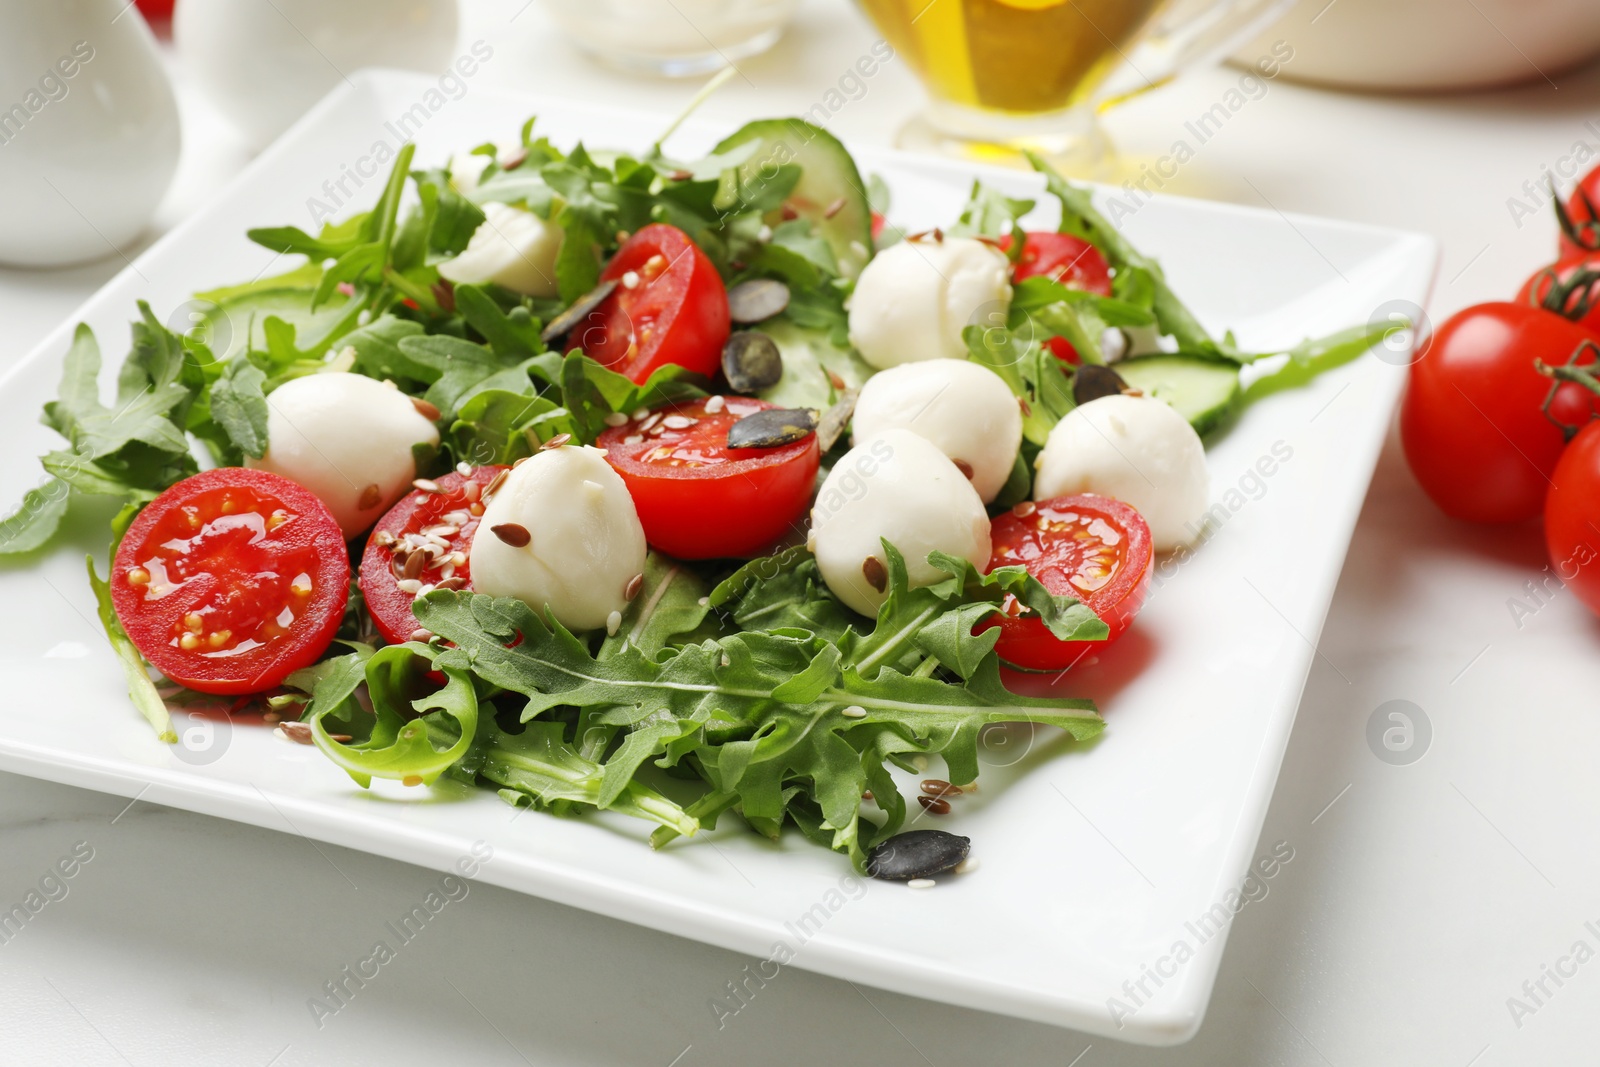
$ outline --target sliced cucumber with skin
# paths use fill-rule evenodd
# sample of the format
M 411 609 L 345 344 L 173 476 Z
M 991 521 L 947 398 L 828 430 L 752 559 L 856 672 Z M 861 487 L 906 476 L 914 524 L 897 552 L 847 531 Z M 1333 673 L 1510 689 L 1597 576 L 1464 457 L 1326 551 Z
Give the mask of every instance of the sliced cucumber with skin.
M 837 400 L 837 391 L 833 385 L 833 377 L 837 377 L 847 389 L 859 389 L 873 371 L 852 350 L 835 348 L 819 331 L 807 329 L 780 317 L 755 328 L 770 337 L 777 344 L 783 363 L 783 376 L 776 384 L 758 394 L 761 399 L 782 407 L 809 407 L 824 410 Z
M 717 155 L 757 140 L 763 144 L 738 170 L 741 182 L 757 181 L 762 169 L 788 164 L 798 165 L 802 175 L 786 203 L 801 217 L 813 222 L 833 252 L 843 277 L 854 279 L 872 254 L 871 211 L 865 184 L 851 155 L 832 134 L 799 118 L 763 120 L 749 123 L 716 146 Z
M 1129 358 L 1113 364 L 1113 369 L 1132 387 L 1168 403 L 1189 421 L 1199 435 L 1203 436 L 1220 426 L 1242 406 L 1243 394 L 1237 364 L 1181 354 L 1164 354 Z

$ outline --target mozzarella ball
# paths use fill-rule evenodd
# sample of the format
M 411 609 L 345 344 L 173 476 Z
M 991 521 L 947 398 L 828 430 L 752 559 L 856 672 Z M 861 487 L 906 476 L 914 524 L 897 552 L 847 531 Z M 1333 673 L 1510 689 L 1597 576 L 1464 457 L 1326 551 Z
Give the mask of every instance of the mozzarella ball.
M 946 237 L 942 240 L 903 241 L 878 253 L 865 267 L 857 281 L 849 309 L 849 340 L 869 364 L 880 369 L 908 362 L 940 358 L 964 359 L 967 351 L 961 332 L 968 324 L 1003 325 L 1011 301 L 1010 264 L 1001 251 L 975 239 Z
M 291 379 L 268 395 L 267 448 L 263 457 L 247 459 L 247 466 L 280 474 L 315 494 L 329 509 L 347 539 L 367 529 L 410 488 L 417 475 L 412 449 L 417 444 L 437 445 L 441 439 L 436 425 L 418 411 L 411 398 L 393 387 L 360 374 L 329 371 Z
M 458 284 L 494 282 L 520 294 L 538 297 L 552 297 L 558 294 L 555 265 L 563 234 L 560 227 L 530 211 L 497 202 L 481 204 L 487 218 L 473 234 L 466 249 L 456 257 L 439 263 L 437 268 L 441 277 Z
M 1009 477 L 1019 451 L 1022 435 L 1022 417 L 1017 399 L 1002 379 L 989 369 L 969 360 L 939 359 L 899 365 L 872 376 L 861 389 L 853 414 L 853 441 L 866 440 L 887 429 L 908 429 L 935 445 L 961 469 L 971 469 L 970 481 L 984 503 L 993 501 Z
M 493 160 L 487 155 L 476 153 L 457 153 L 451 157 L 448 166 L 450 184 L 462 195 L 468 195 L 478 188 L 483 174 Z
M 620 613 L 627 607 L 626 589 L 633 578 L 644 571 L 647 549 L 645 534 L 626 485 L 597 448 L 573 446 L 542 451 L 513 469 L 487 506 L 471 548 L 470 563 L 474 591 L 491 595 L 515 597 L 574 631 L 604 627 L 613 612 Z M 495 526 L 510 526 L 509 538 L 495 534 Z
M 932 584 L 949 576 L 926 561 L 933 550 L 968 559 L 979 569 L 986 567 L 991 551 L 990 522 L 981 499 L 963 473 L 933 444 L 907 429 L 887 429 L 854 446 L 832 469 L 818 493 L 812 513 L 812 532 L 808 543 L 829 589 L 847 606 L 872 617 L 887 597 L 886 560 L 880 539 L 886 539 L 904 556 L 910 587 Z
M 1038 460 L 1034 496 L 1038 500 L 1079 493 L 1093 493 L 1118 499 L 1139 511 L 1149 525 L 1155 551 L 1167 551 L 1191 543 L 1200 533 L 1209 499 L 1209 478 L 1202 442 L 1186 419 L 1163 401 L 1150 397 L 1115 395 L 1097 399 L 1070 412 L 1054 427 Z

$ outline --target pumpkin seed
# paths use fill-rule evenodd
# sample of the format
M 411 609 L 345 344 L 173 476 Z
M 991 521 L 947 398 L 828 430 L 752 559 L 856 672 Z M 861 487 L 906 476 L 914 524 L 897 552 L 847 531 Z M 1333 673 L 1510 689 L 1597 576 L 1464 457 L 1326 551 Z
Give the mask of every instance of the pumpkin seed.
M 541 340 L 548 344 L 573 330 L 580 324 L 614 291 L 618 284 L 616 280 L 607 280 L 602 282 L 593 290 L 574 301 L 572 305 L 547 324 L 541 334 Z
M 777 384 L 783 373 L 783 362 L 776 343 L 767 335 L 758 331 L 738 331 L 731 335 L 723 348 L 722 369 L 734 392 L 744 394 L 753 394 Z
M 787 409 L 775 408 L 755 412 L 734 422 L 728 432 L 727 447 L 731 449 L 776 447 L 800 441 L 815 431 L 817 424 L 817 413 L 810 409 Z
M 830 451 L 849 425 L 858 396 L 857 391 L 847 389 L 840 392 L 836 401 L 822 416 L 818 424 L 817 431 L 819 446 L 824 453 Z
M 970 838 L 938 830 L 913 830 L 895 835 L 873 848 L 868 857 L 867 872 L 875 878 L 900 881 L 931 877 L 951 870 L 966 859 L 970 851 Z
M 1077 368 L 1074 378 L 1073 387 L 1074 399 L 1077 405 L 1081 406 L 1103 397 L 1119 395 L 1127 388 L 1127 384 L 1122 377 L 1109 367 L 1095 364 L 1086 364 Z
M 790 300 L 790 290 L 783 281 L 762 278 L 743 281 L 727 291 L 730 318 L 733 322 L 748 324 L 760 322 L 773 317 L 785 310 Z

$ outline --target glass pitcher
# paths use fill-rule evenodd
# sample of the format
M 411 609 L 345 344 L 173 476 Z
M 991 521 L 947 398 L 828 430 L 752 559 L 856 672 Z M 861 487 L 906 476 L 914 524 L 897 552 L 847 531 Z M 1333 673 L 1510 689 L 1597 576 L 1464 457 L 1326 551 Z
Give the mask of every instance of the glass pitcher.
M 1171 81 L 1180 71 L 1221 57 L 1293 5 L 1290 0 L 858 0 L 873 22 L 922 80 L 930 96 L 928 109 L 901 132 L 901 146 L 999 162 L 1015 161 L 1022 149 L 1037 151 L 1068 172 L 1087 177 L 1101 173 L 1110 153 L 1096 117 L 1108 108 Z

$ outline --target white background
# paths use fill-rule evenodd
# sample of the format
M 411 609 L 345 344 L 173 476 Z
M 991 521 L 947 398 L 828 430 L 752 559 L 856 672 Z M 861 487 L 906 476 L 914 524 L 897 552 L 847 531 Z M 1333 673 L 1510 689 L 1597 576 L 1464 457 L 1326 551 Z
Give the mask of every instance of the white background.
M 1259 852 L 1287 840 L 1295 857 L 1236 921 L 1206 1025 L 1190 1045 L 1160 1052 L 877 991 L 788 969 L 720 1030 L 707 1004 L 750 962 L 733 954 L 483 885 L 453 904 L 320 1031 L 305 1001 L 371 948 L 374 919 L 406 912 L 440 877 L 432 872 L 280 834 L 24 779 L 0 775 L 0 902 L 16 901 L 79 840 L 95 849 L 69 891 L 0 951 L 0 1064 L 408 1064 L 448 1056 L 453 1062 L 623 1065 L 813 1063 L 919 1065 L 1493 1065 L 1580 1062 L 1600 1034 L 1600 962 L 1590 961 L 1517 1025 L 1506 1002 L 1581 939 L 1600 952 L 1600 861 L 1597 857 L 1600 623 L 1560 591 L 1519 626 L 1509 604 L 1546 565 L 1538 528 L 1476 530 L 1445 521 L 1419 493 L 1391 439 L 1370 494 L 1319 649 Z M 1277 81 L 1204 145 L 1165 190 L 1431 232 L 1445 251 L 1430 313 L 1436 321 L 1471 302 L 1507 298 L 1554 250 L 1555 226 L 1544 210 L 1518 227 L 1506 202 L 1600 126 L 1600 67 L 1505 91 L 1448 97 L 1341 96 Z M 572 53 L 537 8 L 516 0 L 466 0 L 463 42 L 487 38 L 497 51 L 473 84 L 500 84 L 672 112 L 693 87 L 613 76 Z M 838 0 L 809 0 L 778 50 L 754 60 L 702 114 L 729 121 L 809 109 L 876 39 L 858 13 Z M 124 264 L 118 256 L 88 268 L 38 273 L 0 271 L 0 358 L 18 358 Z M 1224 68 L 1123 107 L 1108 122 L 1132 169 L 1160 155 L 1241 76 Z M 223 185 L 248 157 L 195 92 L 181 84 L 185 161 L 155 227 L 167 228 Z M 836 134 L 885 144 L 920 100 L 908 70 L 892 62 L 830 121 Z M 1433 727 L 1426 755 L 1405 767 L 1379 761 L 1365 739 L 1369 716 L 1395 698 L 1415 702 Z

